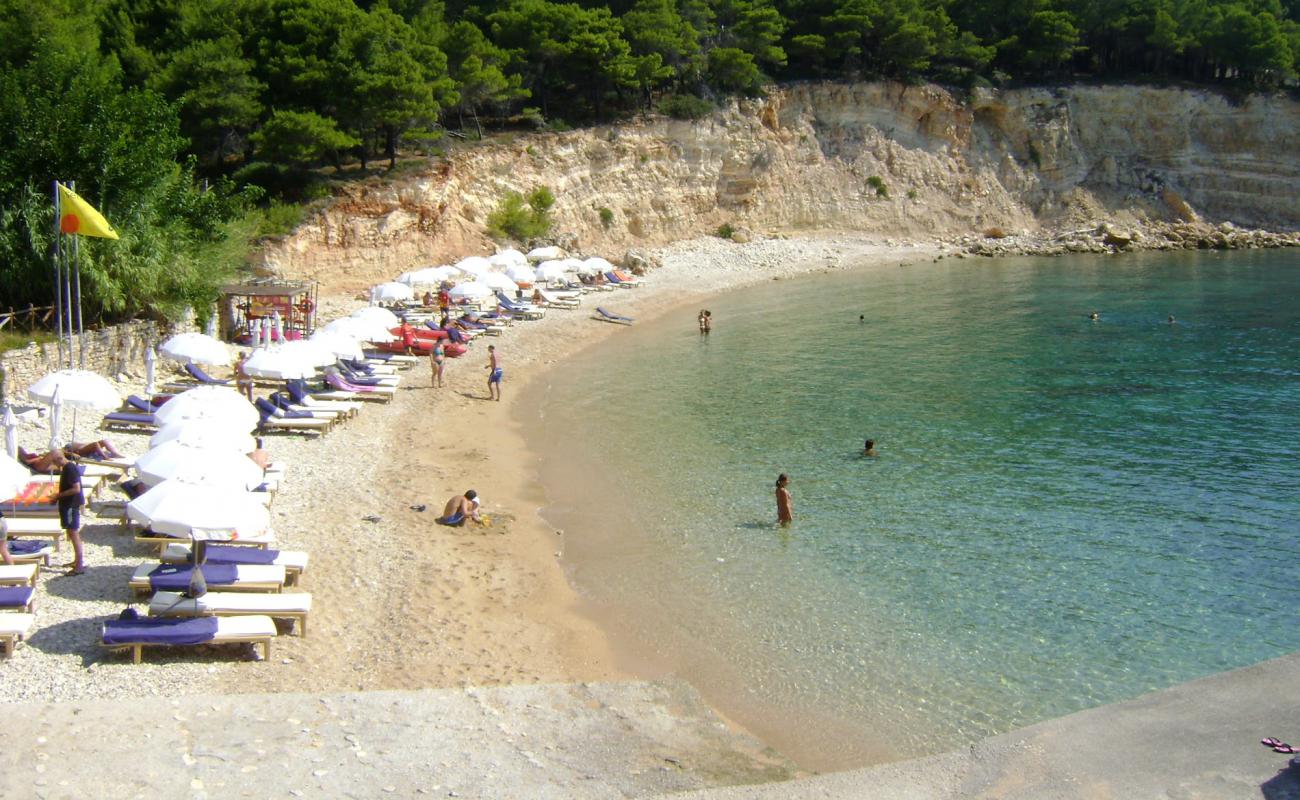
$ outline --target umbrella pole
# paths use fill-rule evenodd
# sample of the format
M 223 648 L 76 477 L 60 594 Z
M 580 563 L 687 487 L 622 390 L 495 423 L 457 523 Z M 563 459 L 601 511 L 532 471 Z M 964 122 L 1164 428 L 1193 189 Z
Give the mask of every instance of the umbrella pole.
M 53 193 L 54 197 L 54 239 L 53 256 L 55 279 L 55 299 L 56 325 L 58 332 L 58 363 L 62 365 L 64 353 L 63 330 L 62 277 L 61 226 L 61 206 L 58 190 L 58 182 L 55 181 Z

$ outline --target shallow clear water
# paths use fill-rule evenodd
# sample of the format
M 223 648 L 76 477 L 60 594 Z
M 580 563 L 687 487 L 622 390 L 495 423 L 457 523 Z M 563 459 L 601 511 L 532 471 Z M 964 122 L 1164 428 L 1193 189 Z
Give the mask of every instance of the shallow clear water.
M 714 333 L 697 335 L 694 307 L 628 330 L 556 372 L 533 396 L 552 521 L 565 529 L 565 562 L 594 611 L 639 661 L 693 680 L 723 709 L 816 767 L 947 750 L 965 741 L 1300 649 L 1296 604 L 1300 582 L 1300 256 L 1279 252 L 956 262 L 786 280 L 713 299 Z M 774 527 L 773 480 L 788 472 L 797 520 L 787 531 Z M 879 457 L 858 455 L 865 437 L 877 439 Z

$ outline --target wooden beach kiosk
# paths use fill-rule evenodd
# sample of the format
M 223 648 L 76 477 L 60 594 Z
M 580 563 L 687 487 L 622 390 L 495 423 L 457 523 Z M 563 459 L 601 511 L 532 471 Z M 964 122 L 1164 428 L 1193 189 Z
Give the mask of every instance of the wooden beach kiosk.
M 269 323 L 278 315 L 285 339 L 307 338 L 314 330 L 316 318 L 318 283 L 314 281 L 283 281 L 272 279 L 260 279 L 241 283 L 223 286 L 218 304 L 219 335 L 222 340 L 245 344 L 249 343 L 253 329 L 265 320 Z

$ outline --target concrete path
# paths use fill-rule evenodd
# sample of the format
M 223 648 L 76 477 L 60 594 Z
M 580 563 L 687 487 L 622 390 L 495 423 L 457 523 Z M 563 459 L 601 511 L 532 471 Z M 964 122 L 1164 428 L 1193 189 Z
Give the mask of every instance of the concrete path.
M 1125 702 L 1075 714 L 981 742 L 966 750 L 895 764 L 790 781 L 792 766 L 753 739 L 727 729 L 691 688 L 679 683 L 625 683 L 528 686 L 437 691 L 162 698 L 6 706 L 0 733 L 0 798 L 451 797 L 478 798 L 638 798 L 669 795 L 685 800 L 803 800 L 807 798 L 942 800 L 961 798 L 1142 800 L 1148 798 L 1300 800 L 1300 769 L 1258 742 L 1271 735 L 1300 746 L 1300 653 Z
M 781 780 L 793 775 L 790 765 L 752 739 L 729 730 L 685 684 L 613 683 L 330 695 L 259 695 L 7 705 L 0 731 L 0 798 L 264 798 L 295 797 L 636 798 L 726 783 Z
M 1300 747 L 1300 657 L 1299 653 L 1246 668 L 1224 673 L 1128 701 L 1081 712 L 986 740 L 964 751 L 767 786 L 698 791 L 679 796 L 677 800 L 791 800 L 820 799 L 945 800 L 975 798 L 1018 800 L 1139 800 L 1166 798 L 1185 800 L 1300 800 L 1300 767 L 1288 767 L 1291 755 L 1279 755 L 1259 742 L 1270 735 Z

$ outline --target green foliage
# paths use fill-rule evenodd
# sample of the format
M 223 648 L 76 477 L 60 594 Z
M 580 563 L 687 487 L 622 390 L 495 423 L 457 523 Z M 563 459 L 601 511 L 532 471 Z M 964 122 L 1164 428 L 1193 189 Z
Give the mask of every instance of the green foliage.
M 601 207 L 598 211 L 600 222 L 605 229 L 609 229 L 612 225 L 614 220 L 614 214 L 612 210 L 607 207 Z
M 94 47 L 84 50 L 77 35 L 63 40 L 46 40 L 24 59 L 16 55 L 0 76 L 0 282 L 5 306 L 48 305 L 53 292 L 49 255 L 54 241 L 52 191 L 54 180 L 76 181 L 78 193 L 99 209 L 121 235 L 119 240 L 79 238 L 83 312 L 88 320 L 125 318 L 140 315 L 176 317 L 188 306 L 211 303 L 218 286 L 243 258 L 228 259 L 228 244 L 241 236 L 236 223 L 255 194 L 221 180 L 201 190 L 194 181 L 194 162 L 180 159 L 184 142 L 176 109 L 151 90 L 123 86 L 123 73 L 115 58 L 101 59 Z
M 550 232 L 552 222 L 549 212 L 555 201 L 553 193 L 547 187 L 538 187 L 530 192 L 526 197 L 517 192 L 508 192 L 497 208 L 489 214 L 486 227 L 489 235 L 497 239 L 510 239 L 521 241 L 544 236 Z
M 688 120 L 694 120 L 706 117 L 715 110 L 713 105 L 706 100 L 691 94 L 675 94 L 662 97 L 657 104 L 657 108 L 660 113 L 675 119 Z M 642 155 L 642 162 L 646 161 L 646 156 Z
M 762 77 L 752 55 L 738 48 L 717 48 L 709 51 L 707 73 L 710 83 L 729 93 L 756 95 L 761 87 Z
M 729 240 L 732 239 L 735 232 L 734 226 L 729 223 L 724 223 L 717 228 L 715 235 L 720 238 Z
M 328 156 L 337 156 L 339 151 L 358 145 L 360 140 L 339 130 L 336 121 L 312 112 L 276 111 L 251 139 L 252 143 L 262 157 L 273 162 L 279 162 L 295 167 L 303 168 L 317 164 Z
M 906 195 L 909 200 L 915 200 L 918 198 L 918 194 L 915 189 L 909 188 Z
M 866 182 L 875 192 L 878 197 L 889 198 L 888 188 L 881 177 L 874 175 L 867 178 Z
M 292 232 L 302 220 L 304 209 L 301 205 L 276 201 L 272 201 L 267 207 L 251 212 L 255 220 L 254 236 L 258 237 L 281 236 Z

